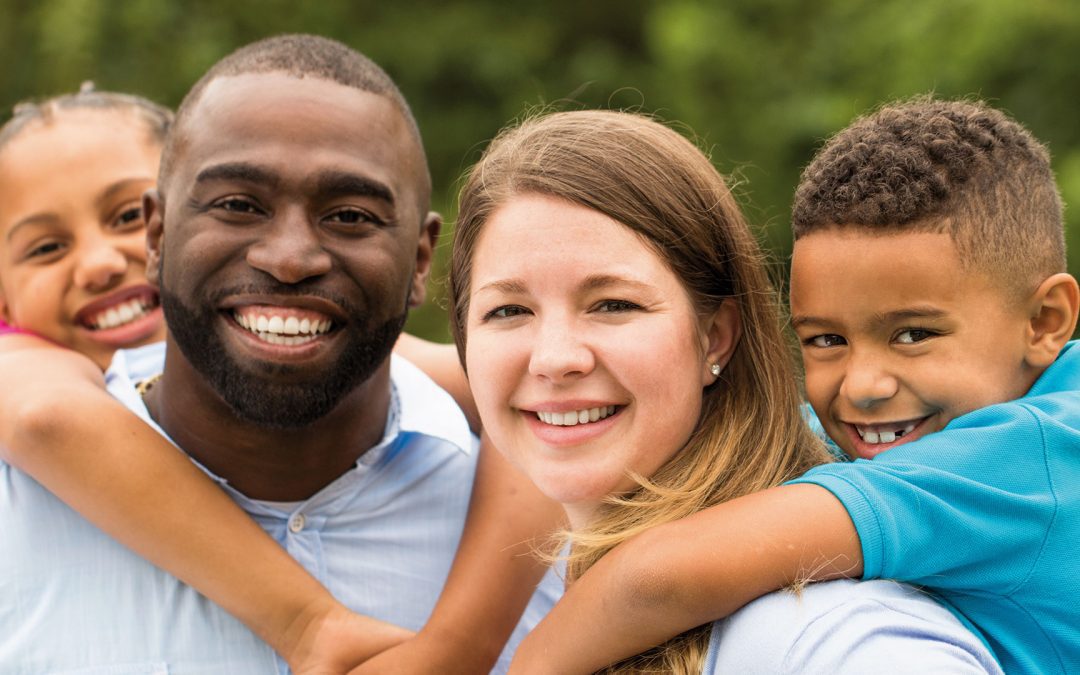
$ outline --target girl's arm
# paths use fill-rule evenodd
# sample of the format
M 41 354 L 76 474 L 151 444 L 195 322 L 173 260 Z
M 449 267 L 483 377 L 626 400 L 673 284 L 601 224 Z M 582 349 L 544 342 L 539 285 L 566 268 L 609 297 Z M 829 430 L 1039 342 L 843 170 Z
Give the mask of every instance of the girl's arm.
M 457 672 L 462 673 L 486 673 L 491 670 L 547 568 L 535 554 L 537 549 L 555 529 L 563 524 L 563 509 L 540 493 L 531 482 L 504 459 L 484 437 L 469 512 L 460 546 L 446 585 L 428 622 L 416 637 L 370 660 L 350 674 Z
M 349 612 L 205 476 L 189 459 L 105 392 L 102 372 L 85 356 L 22 333 L 0 337 L 0 381 L 19 384 L 0 387 L 0 457 L 26 472 L 122 544 L 201 591 L 246 624 L 300 671 L 316 660 L 340 659 L 342 669 L 396 644 L 410 635 L 406 630 Z M 332 657 L 320 650 L 328 635 L 350 636 Z M 189 517 L 196 507 L 201 517 Z
M 540 493 L 528 478 L 507 462 L 486 437 L 482 437 L 477 472 L 464 532 L 450 575 L 429 621 L 416 637 L 367 662 L 352 674 L 370 673 L 487 672 L 492 668 L 547 568 L 534 553 L 563 522 L 564 515 L 560 506 Z M 452 395 L 468 417 L 473 430 L 479 433 L 479 417 L 454 346 L 429 342 L 403 333 L 394 350 L 415 364 Z
M 776 487 L 708 508 L 684 519 L 653 528 L 613 549 L 573 583 L 558 604 L 518 647 L 511 673 L 590 673 L 663 642 L 690 628 L 726 617 L 751 600 L 794 583 L 862 575 L 861 544 L 846 509 L 829 491 L 815 485 L 799 484 Z

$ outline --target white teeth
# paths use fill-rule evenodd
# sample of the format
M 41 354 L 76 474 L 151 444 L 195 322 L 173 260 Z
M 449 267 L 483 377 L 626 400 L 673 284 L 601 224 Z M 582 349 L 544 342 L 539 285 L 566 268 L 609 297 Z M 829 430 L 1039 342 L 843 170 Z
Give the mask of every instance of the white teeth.
M 146 315 L 151 304 L 138 299 L 134 299 L 104 311 L 89 321 L 90 325 L 98 330 L 114 328 L 131 322 Z
M 557 412 L 536 412 L 537 417 L 544 423 L 556 426 L 572 426 L 594 422 L 614 414 L 617 406 L 609 406 L 590 408 L 577 411 Z
M 294 316 L 282 317 L 277 315 L 270 317 L 263 315 L 246 315 L 239 312 L 233 312 L 233 318 L 239 325 L 255 334 L 260 339 L 271 344 L 288 345 L 297 345 L 312 341 L 318 335 L 329 332 L 332 325 L 331 320 L 313 321 L 309 318 L 298 319 Z
M 871 444 L 884 443 L 892 443 L 897 439 L 906 435 L 912 431 L 915 427 L 917 423 L 909 423 L 901 429 L 874 431 L 856 426 L 856 430 L 863 441 Z

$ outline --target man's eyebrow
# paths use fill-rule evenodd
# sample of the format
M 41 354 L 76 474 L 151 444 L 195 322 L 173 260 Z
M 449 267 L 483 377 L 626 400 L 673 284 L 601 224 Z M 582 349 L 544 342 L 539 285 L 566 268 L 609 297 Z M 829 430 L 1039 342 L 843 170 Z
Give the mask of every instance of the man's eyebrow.
M 373 197 L 386 202 L 392 206 L 395 202 L 392 190 L 382 182 L 366 177 L 351 173 L 343 172 L 324 172 L 317 177 L 317 187 L 320 194 L 331 196 L 358 196 Z
M 280 183 L 279 177 L 274 173 L 248 163 L 236 162 L 213 165 L 202 170 L 196 175 L 195 184 L 218 180 L 232 180 L 264 185 L 270 188 L 276 188 Z

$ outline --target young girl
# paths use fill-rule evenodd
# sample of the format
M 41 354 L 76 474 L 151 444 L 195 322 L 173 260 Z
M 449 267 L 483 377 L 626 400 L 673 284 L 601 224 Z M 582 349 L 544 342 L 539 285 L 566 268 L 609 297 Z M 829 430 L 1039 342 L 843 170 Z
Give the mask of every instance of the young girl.
M 0 372 L 5 382 L 21 384 L 0 388 L 0 452 L 3 460 L 25 470 L 107 532 L 217 601 L 281 653 L 298 672 L 324 667 L 339 672 L 397 644 L 378 661 L 388 665 L 420 663 L 484 670 L 495 660 L 543 569 L 524 555 L 530 535 L 552 526 L 552 512 L 493 452 L 482 453 L 471 518 L 485 525 L 469 527 L 462 541 L 460 561 L 429 624 L 411 641 L 407 631 L 353 614 L 337 602 L 175 448 L 116 403 L 103 390 L 102 372 L 115 350 L 164 339 L 164 325 L 156 292 L 144 279 L 145 247 L 140 205 L 143 192 L 154 185 L 161 145 L 171 119 L 169 111 L 138 97 L 87 90 L 20 108 L 0 132 L 0 315 L 12 327 L 0 327 Z M 460 396 L 463 382 L 451 349 L 404 337 L 398 348 Z M 498 518 L 510 501 L 535 505 L 531 522 Z M 195 526 L 188 516 L 192 502 L 209 514 Z M 477 592 L 478 588 L 501 589 L 502 594 Z
M 757 245 L 722 179 L 704 155 L 677 133 L 646 117 L 616 112 L 581 111 L 535 118 L 501 134 L 487 150 L 463 188 L 451 270 L 452 325 L 485 428 L 496 445 L 549 496 L 563 504 L 570 523 L 567 581 L 570 585 L 622 541 L 714 505 L 776 485 L 829 458 L 802 420 L 794 370 L 781 332 L 776 300 Z M 947 611 L 917 591 L 889 582 L 835 582 L 807 587 L 800 598 L 777 592 L 737 614 L 730 622 L 701 626 L 611 667 L 604 672 L 874 672 L 884 663 L 907 672 L 1000 672 L 988 650 Z M 533 641 L 534 650 L 515 657 L 523 672 L 587 672 L 580 668 L 552 670 L 541 662 L 545 647 L 565 653 L 568 645 Z M 579 661 L 597 661 L 589 643 L 578 640 Z M 816 562 L 813 549 L 805 549 L 807 564 Z M 664 598 L 669 605 L 694 598 Z M 766 550 L 783 544 L 760 540 Z

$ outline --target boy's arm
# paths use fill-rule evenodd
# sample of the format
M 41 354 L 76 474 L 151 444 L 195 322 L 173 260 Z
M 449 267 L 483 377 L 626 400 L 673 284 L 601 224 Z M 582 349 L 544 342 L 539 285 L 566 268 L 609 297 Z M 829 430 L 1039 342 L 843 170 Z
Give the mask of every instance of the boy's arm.
M 683 519 L 651 529 L 613 549 L 569 587 L 562 600 L 518 647 L 511 673 L 589 673 L 661 643 L 690 628 L 726 617 L 753 599 L 801 580 L 817 581 L 841 577 L 859 577 L 863 571 L 860 542 L 847 511 L 829 491 L 815 485 L 800 484 L 782 486 L 720 504 Z
M 541 494 L 529 480 L 505 460 L 485 439 L 481 446 L 478 469 L 465 530 L 447 582 L 430 619 L 416 637 L 370 660 L 350 674 L 455 672 L 466 673 L 486 673 L 491 670 L 547 568 L 535 555 L 536 549 L 564 521 L 561 507 Z
M 0 388 L 0 452 L 4 460 L 22 469 L 110 535 L 145 558 L 187 582 L 241 620 L 289 661 L 299 673 L 314 659 L 355 663 L 404 640 L 410 632 L 349 612 L 242 511 L 183 454 L 106 393 L 101 372 L 87 357 L 27 335 L 7 335 L 0 339 L 0 379 L 9 385 Z M 352 636 L 338 654 L 313 651 L 329 634 Z

